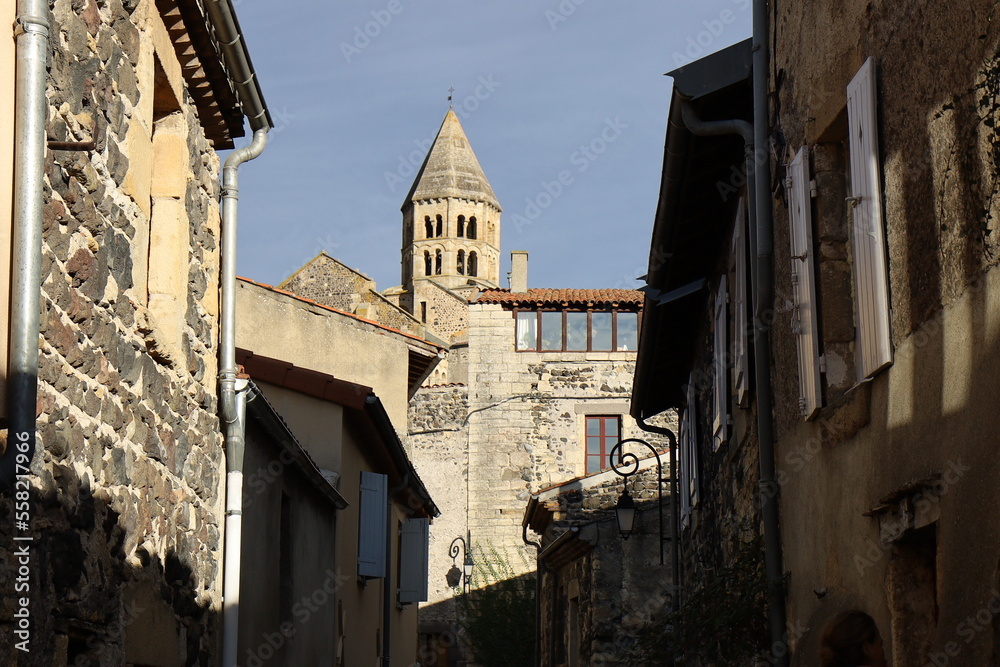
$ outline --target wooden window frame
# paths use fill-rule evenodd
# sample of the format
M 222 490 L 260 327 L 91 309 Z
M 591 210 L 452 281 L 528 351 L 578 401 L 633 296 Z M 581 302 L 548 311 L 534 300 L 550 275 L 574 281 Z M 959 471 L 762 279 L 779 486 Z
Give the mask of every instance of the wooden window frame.
M 636 337 L 637 341 L 642 322 L 642 312 L 637 310 L 615 309 L 608 310 L 600 309 L 561 309 L 549 308 L 541 309 L 517 308 L 512 311 L 515 324 L 515 351 L 520 352 L 551 353 L 561 352 L 572 353 L 611 353 L 618 352 L 618 317 L 619 313 L 636 315 Z M 562 314 L 562 346 L 558 349 L 542 348 L 542 320 L 541 313 L 558 312 Z M 585 350 L 573 350 L 567 349 L 568 334 L 568 313 L 587 313 L 587 345 Z M 517 347 L 516 329 L 517 315 L 526 312 L 540 314 L 536 319 L 536 344 L 534 348 L 521 348 Z M 607 313 L 612 315 L 611 344 L 611 349 L 595 349 L 593 345 L 593 313 Z M 626 352 L 636 352 L 636 350 L 629 350 Z
M 611 468 L 608 459 L 612 449 L 622 438 L 622 415 L 585 415 L 584 424 L 584 473 L 588 475 L 605 471 Z M 588 438 L 596 436 L 590 436 L 588 427 L 591 420 L 599 420 L 599 433 L 600 453 L 595 455 L 589 453 L 587 445 Z M 617 436 L 607 435 L 605 427 L 608 420 L 614 420 L 617 424 Z M 590 470 L 590 460 L 598 457 L 599 465 L 597 470 Z M 617 439 L 608 447 L 607 442 L 612 436 Z

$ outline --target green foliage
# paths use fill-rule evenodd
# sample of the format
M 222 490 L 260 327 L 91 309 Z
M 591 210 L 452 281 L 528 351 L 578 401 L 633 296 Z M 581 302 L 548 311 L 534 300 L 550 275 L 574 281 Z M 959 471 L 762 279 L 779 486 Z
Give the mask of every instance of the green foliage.
M 698 589 L 686 599 L 680 609 L 655 620 L 645 628 L 632 652 L 630 664 L 670 665 L 674 659 L 680 665 L 710 664 L 721 667 L 755 664 L 754 659 L 767 649 L 769 642 L 769 631 L 766 611 L 769 588 L 765 573 L 762 542 L 759 538 L 743 546 L 729 567 L 712 570 L 706 573 Z
M 458 596 L 459 617 L 477 664 L 487 667 L 531 667 L 534 658 L 535 614 L 535 574 L 517 576 L 506 555 L 491 545 L 477 546 L 472 591 Z M 527 559 L 521 554 L 522 561 Z

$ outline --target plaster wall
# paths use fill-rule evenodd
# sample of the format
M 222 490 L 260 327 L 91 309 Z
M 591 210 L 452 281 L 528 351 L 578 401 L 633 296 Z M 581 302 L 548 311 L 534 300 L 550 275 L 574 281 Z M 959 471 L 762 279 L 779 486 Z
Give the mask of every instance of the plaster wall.
M 407 665 L 417 662 L 417 605 L 407 605 L 401 608 L 395 603 L 398 572 L 398 540 L 391 538 L 392 558 L 387 568 L 390 578 L 362 580 L 357 577 L 358 532 L 360 481 L 361 471 L 379 472 L 365 457 L 367 446 L 348 431 L 345 435 L 345 445 L 342 456 L 342 474 L 339 491 L 352 506 L 339 514 L 337 537 L 337 563 L 342 566 L 343 584 L 340 589 L 340 599 L 343 605 L 344 632 L 343 637 L 345 664 L 375 664 L 377 656 L 381 655 L 383 587 L 388 584 L 392 587 L 391 632 L 391 649 L 393 660 Z M 409 515 L 405 506 L 393 502 L 393 514 L 397 524 Z
M 237 288 L 237 343 L 240 347 L 262 355 L 281 359 L 297 366 L 329 374 L 339 379 L 372 387 L 383 403 L 393 423 L 399 425 L 405 423 L 408 394 L 408 344 L 405 338 L 368 323 L 311 305 L 246 282 L 239 282 Z
M 830 138 L 844 107 L 846 86 L 866 57 L 875 56 L 879 73 L 879 124 L 894 355 L 893 365 L 822 409 L 815 420 L 805 424 L 793 409 L 797 386 L 794 340 L 786 327 L 774 326 L 774 365 L 777 444 L 785 567 L 790 572 L 788 610 L 797 664 L 811 665 L 823 622 L 842 608 L 859 607 L 873 614 L 884 634 L 891 664 L 990 664 L 1000 650 L 996 643 L 997 615 L 989 609 L 998 581 L 1000 530 L 982 511 L 1000 502 L 995 480 L 1000 472 L 990 444 L 996 441 L 1000 331 L 1000 272 L 996 267 L 996 184 L 995 131 L 979 118 L 996 118 L 995 98 L 985 97 L 988 75 L 996 66 L 1000 35 L 990 18 L 995 7 L 983 0 L 959 5 L 923 1 L 904 5 L 850 1 L 781 6 L 774 18 L 777 128 L 792 148 Z M 936 622 L 925 636 L 907 636 L 904 629 L 914 614 L 901 609 L 891 588 L 890 564 L 898 557 L 898 541 L 880 530 L 878 516 L 864 515 L 885 499 L 928 477 L 939 479 L 923 496 L 922 518 L 936 527 Z M 782 199 L 776 201 L 776 304 L 790 299 L 787 217 Z M 813 591 L 821 587 L 829 592 L 820 600 Z
M 333 664 L 337 644 L 329 638 L 336 622 L 336 590 L 343 580 L 337 576 L 335 553 L 336 511 L 332 503 L 318 493 L 293 465 L 286 465 L 281 449 L 251 425 L 247 431 L 243 517 L 243 559 L 241 563 L 241 607 L 239 637 L 239 655 L 242 664 L 266 664 L 271 660 L 284 664 Z M 288 496 L 288 516 L 282 513 L 282 495 Z M 282 571 L 282 558 L 288 558 L 287 571 Z

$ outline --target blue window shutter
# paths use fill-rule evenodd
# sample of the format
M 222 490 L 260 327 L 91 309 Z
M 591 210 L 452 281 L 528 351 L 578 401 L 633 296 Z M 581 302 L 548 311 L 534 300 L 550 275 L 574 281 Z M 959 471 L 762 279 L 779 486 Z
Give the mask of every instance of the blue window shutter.
M 429 519 L 425 518 L 405 519 L 402 524 L 401 531 L 399 562 L 399 602 L 403 604 L 426 601 L 428 597 L 428 557 L 429 535 Z
M 385 576 L 386 569 L 385 562 L 387 514 L 387 475 L 362 471 L 361 476 L 359 507 L 358 575 L 367 578 L 380 578 Z

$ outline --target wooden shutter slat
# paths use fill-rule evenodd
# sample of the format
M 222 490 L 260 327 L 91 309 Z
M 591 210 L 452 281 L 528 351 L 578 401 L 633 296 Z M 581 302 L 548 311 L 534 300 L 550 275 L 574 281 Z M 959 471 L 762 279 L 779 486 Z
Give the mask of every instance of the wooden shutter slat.
M 695 403 L 695 389 L 693 375 L 688 380 L 687 395 L 688 403 L 687 407 L 688 421 L 688 460 L 690 485 L 689 492 L 691 494 L 690 507 L 695 508 L 699 502 L 698 454 L 697 421 L 697 411 Z
M 852 241 L 853 245 L 857 322 L 856 348 L 859 378 L 868 378 L 892 362 L 892 351 L 886 254 L 878 146 L 877 111 L 877 85 L 874 59 L 869 58 L 847 87 L 852 206 Z
M 745 198 L 740 198 L 734 230 L 733 251 L 733 265 L 735 276 L 735 283 L 733 293 L 733 315 L 734 325 L 733 356 L 733 376 L 732 381 L 736 404 L 740 407 L 747 407 L 749 392 L 748 361 L 748 306 L 746 276 L 747 269 L 746 218 Z
M 796 337 L 799 372 L 799 412 L 808 419 L 813 416 L 822 404 L 818 326 L 814 252 L 812 229 L 810 181 L 807 149 L 803 146 L 786 169 L 789 208 L 794 308 L 792 326 Z
M 728 371 L 727 356 L 728 344 L 727 327 L 728 323 L 727 312 L 727 286 L 726 276 L 722 274 L 715 303 L 714 341 L 713 432 L 713 451 L 717 450 L 727 440 L 728 412 Z

